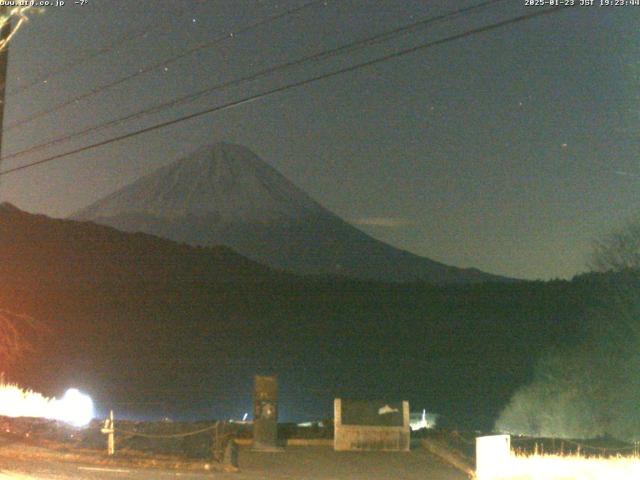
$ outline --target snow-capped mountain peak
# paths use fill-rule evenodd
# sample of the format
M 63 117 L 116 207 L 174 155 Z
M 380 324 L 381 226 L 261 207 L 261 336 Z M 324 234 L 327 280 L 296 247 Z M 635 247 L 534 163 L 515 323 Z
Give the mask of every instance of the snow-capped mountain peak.
M 77 218 L 111 217 L 126 214 L 144 214 L 164 218 L 177 218 L 187 216 L 212 216 L 226 222 L 235 221 L 266 223 L 284 219 L 289 220 L 299 218 L 307 214 L 316 214 L 324 209 L 305 193 L 245 147 L 222 142 L 199 149 L 194 153 L 160 169 L 107 197 L 77 214 Z
M 139 231 L 194 245 L 225 245 L 253 260 L 271 266 L 301 274 L 342 275 L 371 280 L 398 281 L 423 280 L 436 283 L 471 282 L 500 278 L 472 269 L 456 268 L 398 249 L 373 238 L 349 224 L 322 206 L 247 148 L 226 143 L 216 143 L 162 168 L 117 191 L 74 215 L 75 219 L 92 221 L 127 231 Z

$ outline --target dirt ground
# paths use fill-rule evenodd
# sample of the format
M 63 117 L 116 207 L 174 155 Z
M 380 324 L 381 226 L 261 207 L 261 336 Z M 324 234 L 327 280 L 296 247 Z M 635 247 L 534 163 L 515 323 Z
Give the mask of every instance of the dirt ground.
M 81 455 L 58 452 L 17 444 L 0 447 L 0 479 L 8 478 L 33 479 L 41 480 L 50 479 L 151 479 L 175 476 L 186 479 L 263 480 L 414 480 L 465 480 L 467 476 L 445 464 L 422 448 L 416 448 L 409 452 L 336 452 L 329 446 L 290 446 L 277 453 L 253 452 L 250 446 L 240 446 L 239 451 L 239 472 L 228 473 L 214 469 L 209 470 L 189 468 L 185 470 L 186 465 L 162 466 L 157 464 L 151 468 L 145 468 L 127 461 L 120 463 L 116 457 L 105 463 L 102 455 L 85 452 Z
M 125 438 L 117 439 L 116 456 L 108 457 L 105 450 L 106 439 L 97 426 L 83 430 L 71 429 L 51 422 L 32 419 L 0 419 L 0 480 L 11 474 L 11 478 L 60 479 L 128 478 L 132 479 L 161 478 L 167 476 L 179 476 L 185 479 L 214 478 L 244 480 L 380 480 L 384 479 L 429 480 L 465 480 L 468 476 L 431 454 L 417 438 L 410 452 L 334 452 L 330 439 L 298 439 L 303 445 L 289 445 L 278 452 L 270 453 L 253 451 L 248 439 L 238 439 L 238 472 L 224 472 L 224 466 L 211 459 L 211 447 L 203 440 L 211 441 L 210 435 L 188 438 L 191 442 L 170 440 L 166 446 L 157 441 L 148 445 Z M 156 428 L 179 428 L 174 425 L 162 424 Z M 154 426 L 146 425 L 130 425 L 130 429 Z M 193 424 L 183 427 L 193 431 Z
M 442 462 L 421 448 L 414 449 L 409 452 L 335 452 L 330 446 L 319 446 L 317 447 L 288 447 L 280 453 L 265 453 L 253 452 L 250 447 L 241 447 L 239 453 L 240 472 L 232 476 L 239 480 L 273 479 L 278 480 L 343 480 L 389 480 L 393 479 L 414 480 L 466 480 L 465 475 Z

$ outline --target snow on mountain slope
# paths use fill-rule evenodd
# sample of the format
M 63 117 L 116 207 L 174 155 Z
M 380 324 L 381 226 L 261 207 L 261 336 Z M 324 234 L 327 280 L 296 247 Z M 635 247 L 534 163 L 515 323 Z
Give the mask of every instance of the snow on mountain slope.
M 140 231 L 195 245 L 226 245 L 253 260 L 301 274 L 344 275 L 371 280 L 398 281 L 423 280 L 436 283 L 460 283 L 502 279 L 476 270 L 452 267 L 398 249 L 372 238 L 324 208 L 247 148 L 226 143 L 219 143 L 201 149 L 134 182 L 75 214 L 73 219 L 93 221 L 127 231 Z
M 110 217 L 124 214 L 141 213 L 162 218 L 179 218 L 185 216 L 215 215 L 222 221 L 234 221 L 267 223 L 281 218 L 294 219 L 309 213 L 319 213 L 324 209 L 279 173 L 246 148 L 225 143 L 219 143 L 211 147 L 204 147 L 188 157 L 166 166 L 120 190 L 75 215 L 78 218 L 89 219 L 99 217 Z

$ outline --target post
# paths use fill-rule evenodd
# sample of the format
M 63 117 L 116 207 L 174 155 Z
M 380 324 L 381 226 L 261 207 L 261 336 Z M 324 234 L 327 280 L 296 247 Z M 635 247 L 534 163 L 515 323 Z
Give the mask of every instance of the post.
M 237 471 L 239 466 L 238 457 L 238 446 L 236 442 L 235 443 L 235 438 L 231 437 L 227 441 L 224 447 L 223 457 L 222 459 L 223 467 L 225 471 Z
M 114 411 L 110 410 L 109 418 L 105 420 L 104 426 L 101 430 L 102 433 L 108 435 L 107 440 L 107 452 L 109 456 L 115 455 L 115 446 L 114 425 L 114 421 L 113 412 Z
M 5 97 L 7 81 L 7 77 L 8 57 L 9 53 L 8 48 L 8 43 L 0 51 L 0 160 L 2 154 L 3 134 L 3 123 L 5 107 Z M 9 18 L 0 28 L 0 41 L 6 41 L 9 37 L 11 33 L 11 22 Z M 9 13 L 9 6 L 0 6 L 0 18 L 8 17 Z
M 254 378 L 254 391 L 253 446 L 253 450 L 275 452 L 280 451 L 278 444 L 277 426 L 278 412 L 278 384 L 275 376 L 264 376 L 256 375 Z

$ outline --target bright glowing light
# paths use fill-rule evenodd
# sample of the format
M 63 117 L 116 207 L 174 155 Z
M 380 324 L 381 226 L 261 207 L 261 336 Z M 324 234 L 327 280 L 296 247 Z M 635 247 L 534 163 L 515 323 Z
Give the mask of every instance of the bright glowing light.
M 0 40 L 0 50 L 4 49 L 24 23 L 28 20 L 26 13 L 34 7 L 28 6 L 17 6 L 8 11 L 6 15 L 0 17 L 0 29 L 7 23 L 12 21 L 13 19 L 17 19 L 14 25 L 10 34 L 4 39 Z
M 640 459 L 629 457 L 604 458 L 594 457 L 587 458 L 579 456 L 541 455 L 523 456 L 511 455 L 509 462 L 504 462 L 495 469 L 500 473 L 492 477 L 478 477 L 479 479 L 488 478 L 506 480 L 510 479 L 519 480 L 536 480 L 540 479 L 551 480 L 627 480 L 640 478 Z
M 74 388 L 67 390 L 61 401 L 56 401 L 59 408 L 58 419 L 76 426 L 82 426 L 87 424 L 93 419 L 94 413 L 94 409 L 92 399 L 87 395 Z
M 82 393 L 76 389 L 69 389 L 61 399 L 49 398 L 31 390 L 21 388 L 17 385 L 0 383 L 0 415 L 11 417 L 36 417 L 62 421 L 77 426 L 83 426 L 90 422 L 94 416 L 93 402 L 89 396 Z
M 425 409 L 420 413 L 410 413 L 410 430 L 415 431 L 422 429 L 430 429 L 435 428 L 437 419 L 437 414 L 427 413 Z
M 587 457 L 576 455 L 519 455 L 510 450 L 510 437 L 506 435 L 495 435 L 497 436 L 477 437 L 476 442 L 476 479 L 481 480 L 627 480 L 640 478 L 640 458 L 634 457 Z

